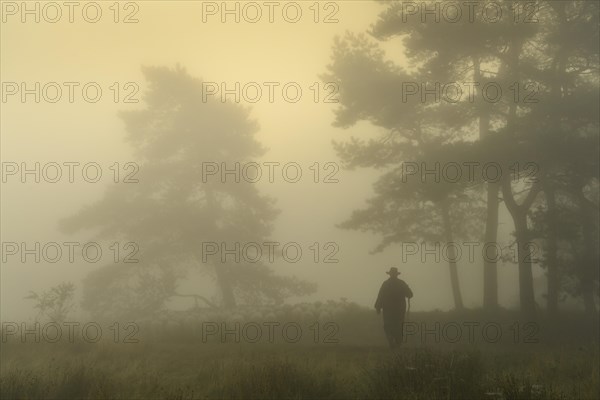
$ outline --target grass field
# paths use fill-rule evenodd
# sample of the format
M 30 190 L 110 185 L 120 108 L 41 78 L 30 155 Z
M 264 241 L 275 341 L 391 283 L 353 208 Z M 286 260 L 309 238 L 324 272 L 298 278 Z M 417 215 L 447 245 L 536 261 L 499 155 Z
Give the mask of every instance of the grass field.
M 322 335 L 315 341 L 314 330 L 299 322 L 306 334 L 295 344 L 275 335 L 272 343 L 266 339 L 251 343 L 241 335 L 238 341 L 231 332 L 223 341 L 219 333 L 202 337 L 202 331 L 186 326 L 166 326 L 150 332 L 141 325 L 136 343 L 115 343 L 111 334 L 96 343 L 60 341 L 56 343 L 22 343 L 16 335 L 2 343 L 0 398 L 5 399 L 163 399 L 239 399 L 246 398 L 301 399 L 305 398 L 342 399 L 589 399 L 598 398 L 600 390 L 599 350 L 596 323 L 577 323 L 582 318 L 573 316 L 551 324 L 541 321 L 535 334 L 536 343 L 524 343 L 520 337 L 515 342 L 514 329 L 501 340 L 467 340 L 454 341 L 457 335 L 449 330 L 437 341 L 432 330 L 428 335 L 433 339 L 426 343 L 421 335 L 413 334 L 401 348 L 393 351 L 388 349 L 378 320 L 369 313 L 356 312 L 341 319 L 334 337 L 338 343 L 325 343 Z M 473 321 L 474 315 L 461 315 L 460 319 L 448 313 L 418 313 L 411 316 L 416 325 L 444 321 Z M 515 327 L 507 318 L 498 322 L 499 326 Z

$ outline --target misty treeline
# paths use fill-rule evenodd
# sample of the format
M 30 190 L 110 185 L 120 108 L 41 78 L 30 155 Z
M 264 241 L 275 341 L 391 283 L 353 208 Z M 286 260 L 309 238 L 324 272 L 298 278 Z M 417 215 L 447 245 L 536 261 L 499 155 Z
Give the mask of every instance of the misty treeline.
M 583 299 L 586 311 L 594 315 L 598 286 L 598 106 L 598 3 L 582 1 L 537 1 L 536 24 L 505 18 L 493 24 L 476 14 L 476 21 L 421 23 L 419 18 L 403 18 L 402 2 L 386 2 L 378 19 L 367 33 L 349 33 L 335 40 L 322 80 L 339 82 L 339 100 L 333 125 L 344 129 L 364 120 L 381 129 L 380 138 L 361 137 L 334 143 L 335 150 L 346 168 L 375 167 L 383 172 L 374 186 L 375 194 L 364 209 L 355 211 L 340 227 L 374 232 L 384 238 L 374 252 L 405 242 L 454 242 L 462 240 L 498 243 L 499 212 L 505 207 L 514 223 L 513 237 L 517 250 L 521 310 L 531 315 L 536 311 L 531 263 L 539 263 L 547 272 L 547 310 L 555 314 L 566 295 Z M 203 98 L 202 81 L 189 75 L 183 68 L 144 67 L 147 84 L 144 108 L 120 113 L 140 168 L 138 184 L 109 187 L 103 198 L 60 222 L 63 232 L 93 231 L 97 240 L 134 241 L 140 244 L 139 264 L 107 264 L 90 273 L 84 281 L 82 307 L 97 318 L 148 317 L 177 297 L 194 298 L 196 306 L 228 309 L 241 305 L 282 304 L 286 298 L 314 293 L 317 284 L 277 274 L 264 263 L 202 262 L 202 242 L 268 242 L 278 214 L 274 199 L 261 195 L 255 185 L 215 181 L 201 182 L 202 162 L 217 161 L 230 165 L 254 161 L 266 152 L 254 136 L 260 127 L 243 105 Z M 481 91 L 475 90 L 474 98 L 465 95 L 458 101 L 432 101 L 405 94 L 409 82 L 435 87 L 435 82 L 477 83 L 480 88 L 491 82 L 505 90 L 498 101 L 483 100 Z M 500 179 L 492 181 L 479 173 L 452 182 L 407 176 L 407 165 L 493 162 L 502 167 Z M 499 308 L 496 258 L 492 256 L 480 259 L 483 270 L 483 307 L 488 311 Z M 219 296 L 210 296 L 200 290 L 182 292 L 182 283 L 189 281 L 192 273 L 214 280 Z M 464 308 L 457 259 L 448 262 L 455 309 Z M 408 64 L 401 66 L 387 59 L 380 44 L 391 41 L 402 47 Z M 498 1 L 507 16 L 520 3 Z M 539 258 L 530 258 L 530 243 L 537 243 L 542 251 Z M 535 175 L 525 174 L 532 171 L 517 166 L 535 166 Z M 525 101 L 531 91 L 535 87 L 534 101 Z
M 384 238 L 376 252 L 394 243 L 421 241 L 451 243 L 463 239 L 497 244 L 500 207 L 506 207 L 514 223 L 513 239 L 517 250 L 520 309 L 527 314 L 536 313 L 532 264 L 537 261 L 547 272 L 547 310 L 554 315 L 565 295 L 583 298 L 586 311 L 594 316 L 598 291 L 598 161 L 599 143 L 598 52 L 599 2 L 580 1 L 492 2 L 502 7 L 502 18 L 491 24 L 482 13 L 475 13 L 473 23 L 464 18 L 457 22 L 424 22 L 400 1 L 390 2 L 366 35 L 347 34 L 336 42 L 333 59 L 324 78 L 339 80 L 341 107 L 337 110 L 335 124 L 343 129 L 364 120 L 384 129 L 384 136 L 376 139 L 356 139 L 334 144 L 346 167 L 373 167 L 385 170 L 374 186 L 376 194 L 365 209 L 357 211 L 341 226 L 380 233 Z M 483 271 L 483 307 L 488 310 L 498 309 L 497 256 L 492 251 L 481 259 Z M 434 164 L 484 165 L 492 162 L 500 167 L 500 176 L 474 168 L 474 174 L 462 173 L 457 180 L 454 171 L 437 179 L 423 170 L 433 170 Z M 387 60 L 379 44 L 396 39 L 403 44 L 407 68 Z M 450 281 L 456 310 L 464 308 L 455 255 L 448 255 Z M 434 101 L 435 83 L 455 83 L 442 101 Z M 539 245 L 541 256 L 532 258 L 532 244 Z M 419 180 L 414 177 L 415 165 L 422 165 Z M 528 20 L 521 18 L 526 10 L 534 16 Z M 498 88 L 490 92 L 482 90 L 485 86 Z

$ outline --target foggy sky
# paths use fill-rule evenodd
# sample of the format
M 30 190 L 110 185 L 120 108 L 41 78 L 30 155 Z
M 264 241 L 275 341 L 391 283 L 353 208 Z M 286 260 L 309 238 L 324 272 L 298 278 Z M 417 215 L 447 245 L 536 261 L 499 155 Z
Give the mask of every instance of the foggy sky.
M 382 9 L 382 5 L 365 1 L 339 2 L 338 23 L 316 24 L 307 17 L 295 25 L 278 19 L 275 23 L 222 23 L 216 18 L 202 23 L 200 2 L 139 2 L 138 24 L 113 24 L 108 17 L 99 23 L 23 23 L 11 18 L 1 28 L 1 80 L 20 82 L 100 82 L 105 89 L 113 82 L 137 82 L 143 97 L 145 83 L 141 66 L 183 66 L 192 76 L 213 82 L 298 82 L 305 89 L 323 73 L 330 61 L 333 38 L 347 31 L 364 32 Z M 377 171 L 362 170 L 350 171 L 341 170 L 337 175 L 339 183 L 317 184 L 304 180 L 297 184 L 259 182 L 260 192 L 276 198 L 280 211 L 272 237 L 280 242 L 295 241 L 304 244 L 333 241 L 339 244 L 338 264 L 315 264 L 306 256 L 300 264 L 272 264 L 273 269 L 319 283 L 317 294 L 298 300 L 305 301 L 345 298 L 371 308 L 388 267 L 397 266 L 415 294 L 412 310 L 450 309 L 453 305 L 446 261 L 422 264 L 414 257 L 404 266 L 399 260 L 399 246 L 391 246 L 379 255 L 368 254 L 381 239 L 375 235 L 338 229 L 334 225 L 343 221 L 372 194 L 372 184 L 379 175 Z M 1 161 L 34 162 L 95 161 L 106 167 L 114 163 L 134 160 L 132 147 L 124 141 L 125 130 L 117 112 L 141 108 L 143 104 L 114 104 L 107 91 L 97 104 L 87 104 L 79 98 L 72 105 L 63 100 L 56 104 L 10 101 L 1 104 Z M 335 104 L 314 103 L 307 89 L 301 102 L 290 104 L 280 99 L 271 104 L 264 100 L 248 105 L 260 128 L 256 138 L 269 150 L 259 161 L 298 162 L 305 168 L 315 162 L 339 162 L 331 145 L 332 140 L 344 140 L 353 135 L 365 138 L 377 137 L 381 129 L 362 122 L 348 130 L 333 127 Z M 89 231 L 69 236 L 58 232 L 59 220 L 100 199 L 109 183 L 19 183 L 13 179 L 1 186 L 1 241 L 54 242 L 91 240 Z M 1 269 L 1 319 L 26 318 L 33 316 L 32 303 L 22 299 L 31 290 L 40 291 L 66 280 L 76 283 L 97 266 L 83 263 L 23 264 L 13 257 Z M 482 275 L 481 261 L 477 259 L 473 266 L 461 261 L 459 271 L 466 307 L 481 305 Z M 502 305 L 514 306 L 517 298 L 517 266 L 499 264 L 499 295 Z M 508 242 L 514 226 L 502 208 L 498 240 Z M 393 41 L 385 46 L 389 59 L 402 60 L 400 41 Z M 543 275 L 536 267 L 535 276 Z M 195 289 L 188 281 L 188 291 Z

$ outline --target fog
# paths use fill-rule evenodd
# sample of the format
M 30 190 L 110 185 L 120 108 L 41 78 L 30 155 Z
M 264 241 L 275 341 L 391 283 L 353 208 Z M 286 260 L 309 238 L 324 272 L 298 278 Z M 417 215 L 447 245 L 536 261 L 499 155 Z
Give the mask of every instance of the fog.
M 381 173 L 373 168 L 349 170 L 342 168 L 331 142 L 351 138 L 378 138 L 384 130 L 365 121 L 346 129 L 333 127 L 335 103 L 315 102 L 310 86 L 319 81 L 330 61 L 334 37 L 347 32 L 365 32 L 385 7 L 375 2 L 343 2 L 335 14 L 338 22 L 315 24 L 308 16 L 294 25 L 276 17 L 274 22 L 238 23 L 230 16 L 230 23 L 221 23 L 219 16 L 208 15 L 202 23 L 202 4 L 190 2 L 144 2 L 136 14 L 139 23 L 115 24 L 108 17 L 95 24 L 76 22 L 19 24 L 18 16 L 10 16 L 2 26 L 2 82 L 25 82 L 32 88 L 35 82 L 58 82 L 63 90 L 62 98 L 53 104 L 43 100 L 36 104 L 31 94 L 26 102 L 20 101 L 20 94 L 10 96 L 2 104 L 2 161 L 27 164 L 31 169 L 35 163 L 95 162 L 101 165 L 105 177 L 96 183 L 89 183 L 77 176 L 72 184 L 64 176 L 58 183 L 36 182 L 34 174 L 22 181 L 17 175 L 8 177 L 2 186 L 2 241 L 28 244 L 73 241 L 83 243 L 94 240 L 90 230 L 65 235 L 58 228 L 60 220 L 101 199 L 108 188 L 116 186 L 107 177 L 113 164 L 135 161 L 135 147 L 126 142 L 126 131 L 118 112 L 143 108 L 147 84 L 141 67 L 184 68 L 190 76 L 234 88 L 236 82 L 279 82 L 272 103 L 268 97 L 268 88 L 262 84 L 263 96 L 256 103 L 240 100 L 260 126 L 254 138 L 268 150 L 255 162 L 299 163 L 305 175 L 298 183 L 289 183 L 276 174 L 274 183 L 262 178 L 255 185 L 260 193 L 272 197 L 281 212 L 274 222 L 271 241 L 300 243 L 305 255 L 297 264 L 281 260 L 268 265 L 279 274 L 292 275 L 319 284 L 316 292 L 303 298 L 302 302 L 344 298 L 370 308 L 390 266 L 398 266 L 416 294 L 412 306 L 414 310 L 451 309 L 453 305 L 446 260 L 416 254 L 402 262 L 402 245 L 395 244 L 378 253 L 370 254 L 382 238 L 375 234 L 345 230 L 337 227 L 373 195 L 372 184 Z M 76 284 L 98 265 L 81 260 L 34 263 L 31 255 L 25 263 L 17 256 L 7 256 L 2 265 L 2 319 L 28 319 L 36 314 L 30 303 L 22 298 L 30 291 L 41 291 L 66 280 Z M 466 307 L 477 307 L 481 304 L 483 275 L 480 258 L 460 262 L 459 271 Z M 511 262 L 499 265 L 499 303 L 509 307 L 517 305 L 517 266 Z M 313 243 L 337 243 L 336 263 L 312 262 L 307 246 Z M 308 168 L 315 163 L 336 163 L 335 183 L 314 183 Z M 408 68 L 400 39 L 385 42 L 386 58 Z M 104 94 L 96 104 L 83 100 L 80 89 L 86 82 L 99 82 Z M 303 90 L 303 97 L 296 104 L 285 100 L 279 88 L 289 82 L 298 83 Z M 499 239 L 508 244 L 514 226 L 504 210 L 500 210 Z M 113 82 L 119 82 L 122 98 L 140 88 L 131 98 L 139 103 L 114 102 Z M 215 287 L 203 278 L 185 283 L 189 290 L 201 286 L 213 296 Z M 68 88 L 61 82 L 82 82 L 74 91 L 74 102 L 68 101 Z M 544 280 L 543 271 L 535 267 L 535 279 Z M 134 238 L 128 239 L 138 243 L 143 253 L 145 244 Z M 319 91 L 322 98 L 328 93 L 321 85 Z M 137 85 L 124 88 L 127 82 Z
M 596 398 L 600 389 L 598 344 L 600 187 L 599 2 L 549 0 L 252 2 L 248 1 L 155 1 L 124 2 L 1 2 L 0 50 L 0 235 L 0 398 L 179 398 L 264 398 L 565 399 Z

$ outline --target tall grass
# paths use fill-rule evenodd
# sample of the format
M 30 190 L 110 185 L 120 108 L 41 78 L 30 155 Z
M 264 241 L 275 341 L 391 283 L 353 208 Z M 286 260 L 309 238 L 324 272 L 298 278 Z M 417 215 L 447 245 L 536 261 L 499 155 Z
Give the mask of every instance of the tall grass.
M 353 347 L 283 346 L 253 348 L 249 345 L 225 345 L 200 348 L 161 344 L 157 346 L 122 347 L 90 346 L 86 351 L 68 352 L 42 348 L 37 357 L 24 350 L 22 359 L 3 360 L 0 378 L 0 398 L 5 399 L 386 399 L 502 399 L 506 400 L 529 399 L 584 399 L 597 397 L 599 386 L 597 375 L 598 349 L 594 349 L 583 357 L 565 349 L 550 349 L 533 353 L 514 352 L 496 355 L 475 349 L 446 351 L 423 348 L 404 348 L 392 353 L 384 348 Z
M 338 344 L 314 343 L 310 327 L 314 320 L 304 320 L 305 334 L 299 343 L 267 342 L 251 343 L 213 340 L 202 342 L 197 321 L 190 326 L 178 323 L 152 329 L 140 324 L 139 344 L 113 343 L 110 337 L 97 343 L 68 342 L 48 343 L 22 343 L 16 335 L 0 346 L 0 399 L 328 399 L 481 399 L 500 400 L 533 399 L 594 399 L 599 397 L 600 385 L 598 323 L 583 319 L 578 315 L 565 315 L 559 320 L 540 318 L 536 343 L 515 342 L 510 330 L 518 317 L 509 311 L 496 314 L 494 320 L 505 328 L 505 336 L 496 343 L 460 341 L 456 343 L 440 342 L 419 342 L 419 335 L 414 335 L 395 352 L 388 350 L 379 319 L 372 311 L 348 307 L 333 319 L 339 324 Z M 491 318 L 476 311 L 459 313 L 411 313 L 410 321 L 431 325 L 436 322 L 486 321 Z

